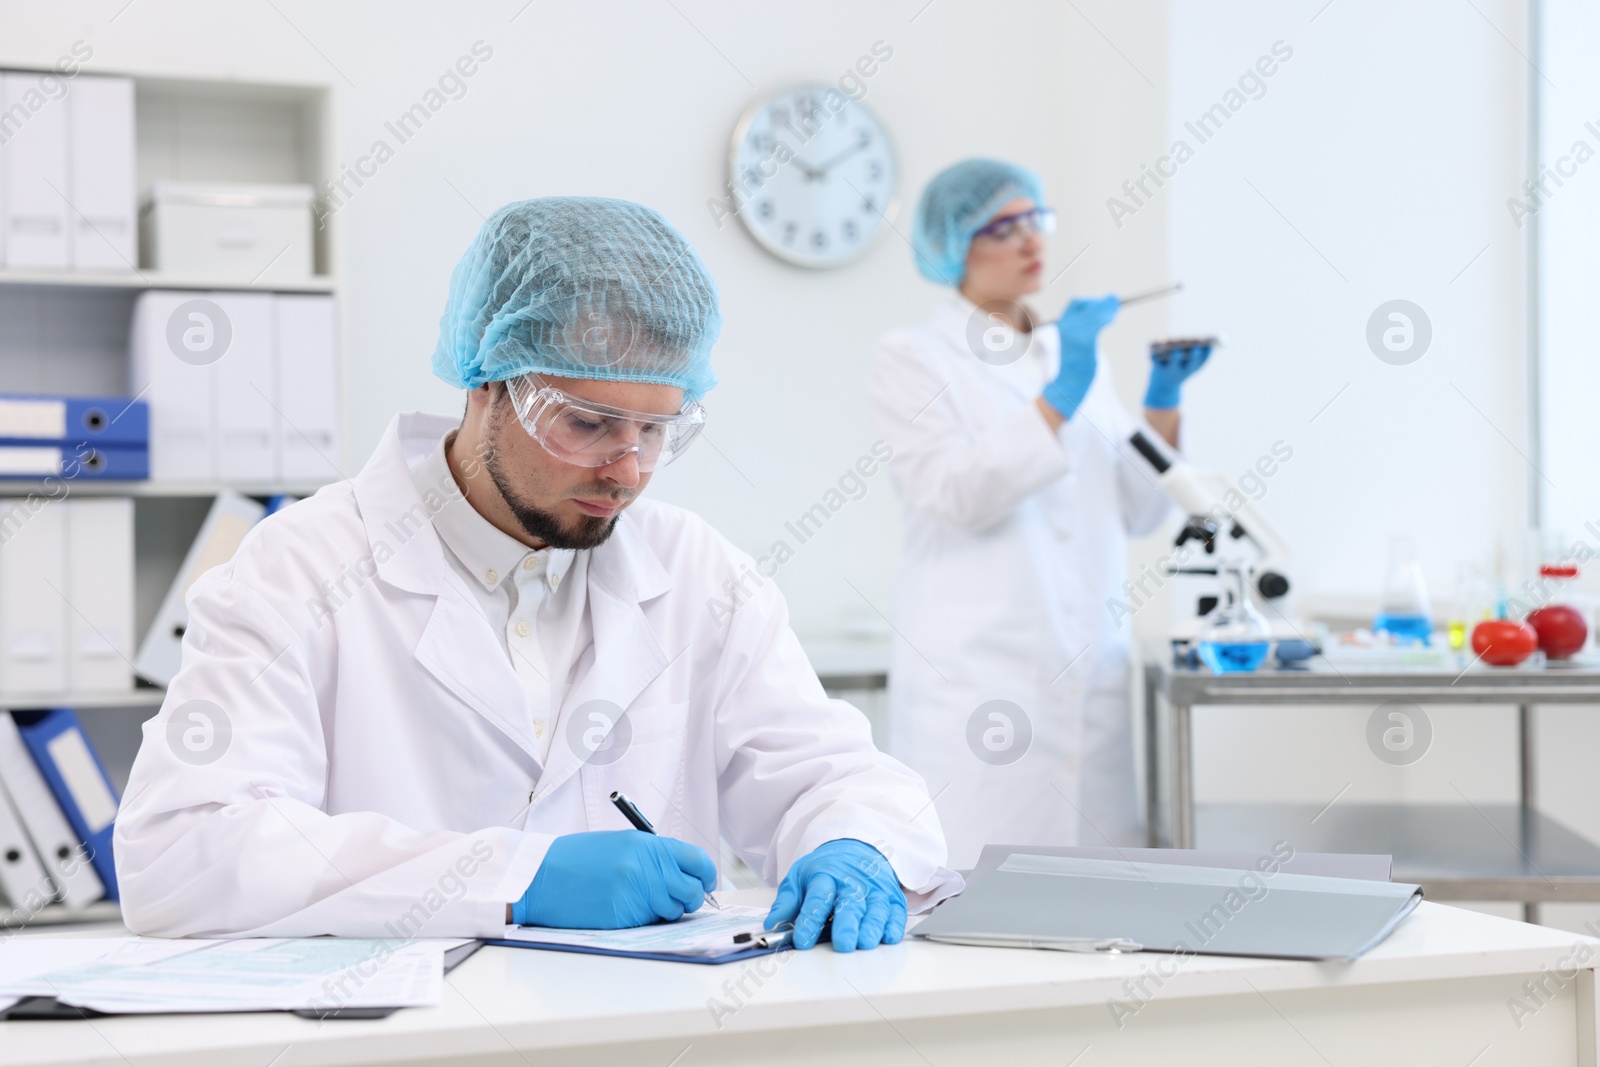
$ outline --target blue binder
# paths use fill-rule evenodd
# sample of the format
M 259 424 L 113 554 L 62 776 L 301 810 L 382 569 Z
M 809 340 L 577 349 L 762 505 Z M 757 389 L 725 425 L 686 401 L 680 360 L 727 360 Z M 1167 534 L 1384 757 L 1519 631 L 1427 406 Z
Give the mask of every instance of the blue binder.
M 0 478 L 34 481 L 48 477 L 58 477 L 64 479 L 147 480 L 149 476 L 149 454 L 147 448 L 85 442 L 70 443 L 37 441 L 33 442 L 0 441 Z
M 80 442 L 87 442 L 148 448 L 150 433 L 149 405 L 145 401 L 121 396 L 93 397 L 0 393 L 0 443 L 48 443 L 66 446 Z
M 119 798 L 99 758 L 90 743 L 75 712 L 67 707 L 41 712 L 12 712 L 24 743 L 74 831 L 86 847 L 93 868 L 105 885 L 107 900 L 119 900 L 112 846 L 113 826 Z
M 123 480 L 145 480 L 149 478 L 149 453 L 147 448 L 94 443 L 82 443 L 67 451 L 63 458 L 63 477 Z

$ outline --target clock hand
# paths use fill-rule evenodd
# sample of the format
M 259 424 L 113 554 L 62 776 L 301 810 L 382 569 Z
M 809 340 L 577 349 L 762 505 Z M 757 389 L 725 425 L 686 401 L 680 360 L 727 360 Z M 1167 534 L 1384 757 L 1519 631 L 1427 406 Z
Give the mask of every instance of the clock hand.
M 826 176 L 828 172 L 845 159 L 867 147 L 867 143 L 857 142 L 856 144 L 837 154 L 817 169 L 822 176 Z

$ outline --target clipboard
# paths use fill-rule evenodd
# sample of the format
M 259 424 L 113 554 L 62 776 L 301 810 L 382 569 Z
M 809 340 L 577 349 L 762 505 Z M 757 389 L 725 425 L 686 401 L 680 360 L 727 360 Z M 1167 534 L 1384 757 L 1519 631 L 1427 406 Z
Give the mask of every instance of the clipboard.
M 775 953 L 791 946 L 792 929 L 766 931 L 761 927 L 766 913 L 763 909 L 731 905 L 715 911 L 693 913 L 676 921 L 614 930 L 573 930 L 525 926 L 516 929 L 516 937 L 485 940 L 487 944 L 507 947 L 537 949 L 694 964 L 723 964 Z M 751 942 L 748 948 L 734 948 L 744 940 Z
M 51 996 L 28 996 L 0 1011 L 0 1021 L 81 1020 L 116 1016 L 125 1013 L 108 1012 L 66 1004 Z M 304 1018 L 316 1020 L 357 1020 L 386 1018 L 401 1009 L 393 1006 L 335 1007 L 325 1011 L 309 1008 L 294 1009 L 288 1013 Z M 486 942 L 473 940 L 446 951 L 443 956 L 443 970 L 446 975 L 477 951 Z M 167 1014 L 206 1014 L 197 1012 L 139 1012 L 140 1017 Z
M 488 939 L 482 944 L 524 949 L 532 949 L 680 963 L 708 965 L 717 965 L 735 962 L 775 953 L 791 947 L 787 937 L 782 942 L 713 957 L 681 955 L 663 953 L 633 952 L 537 942 Z

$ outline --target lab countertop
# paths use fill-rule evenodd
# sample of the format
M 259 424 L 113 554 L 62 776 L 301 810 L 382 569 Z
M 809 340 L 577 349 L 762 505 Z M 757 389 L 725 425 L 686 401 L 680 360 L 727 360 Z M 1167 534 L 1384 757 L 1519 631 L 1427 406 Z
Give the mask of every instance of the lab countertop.
M 1153 656 L 1146 661 L 1157 674 L 1162 692 L 1175 703 L 1289 703 L 1311 699 L 1361 699 L 1381 695 L 1455 703 L 1600 702 L 1600 662 L 1506 668 L 1475 664 L 1463 668 L 1371 666 L 1316 657 L 1303 667 L 1283 668 L 1267 667 L 1251 672 L 1216 674 L 1204 668 L 1177 667 Z
M 677 964 L 493 947 L 482 949 L 447 977 L 444 1002 L 436 1008 L 404 1010 L 385 1020 L 318 1023 L 283 1014 L 103 1018 L 87 1022 L 0 1023 L 0 1064 L 268 1064 L 290 1047 L 293 1064 L 367 1064 L 437 1058 L 440 1062 L 483 1056 L 656 1040 L 684 1041 L 819 1027 L 963 1017 L 1103 1005 L 1168 957 L 1143 953 L 1103 956 L 909 942 L 845 956 L 828 949 L 783 953 L 720 966 Z M 1588 938 L 1425 902 L 1389 938 L 1361 960 L 1348 964 L 1194 956 L 1172 966 L 1159 991 L 1162 999 L 1240 995 L 1527 974 L 1552 967 Z M 726 894 L 734 902 L 758 904 L 771 898 L 770 889 Z
M 826 686 L 837 688 L 872 688 L 882 686 L 885 682 L 891 655 L 889 642 L 836 640 L 826 641 L 808 640 L 803 642 L 804 650 L 812 666 Z

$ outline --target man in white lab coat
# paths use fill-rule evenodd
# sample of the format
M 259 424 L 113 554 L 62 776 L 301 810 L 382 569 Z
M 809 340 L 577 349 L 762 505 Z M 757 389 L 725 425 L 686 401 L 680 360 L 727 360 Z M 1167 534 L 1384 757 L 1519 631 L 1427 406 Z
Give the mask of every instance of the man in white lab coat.
M 1009 163 L 976 158 L 952 165 L 931 180 L 918 205 L 913 238 L 924 276 L 955 288 L 925 323 L 892 332 L 880 342 L 871 370 L 871 395 L 879 432 L 895 450 L 890 472 L 902 502 L 904 540 L 895 581 L 895 644 L 889 682 L 890 749 L 924 777 L 935 795 L 955 866 L 971 865 L 985 843 L 1119 845 L 1140 839 L 1129 696 L 1129 626 L 1107 604 L 1125 597 L 1128 537 L 1153 532 L 1171 508 L 1152 471 L 1127 443 L 1136 428 L 1177 445 L 1179 386 L 1210 354 L 1203 344 L 1153 363 L 1142 425 L 1129 415 L 1096 351 L 1098 333 L 1118 313 L 1117 297 L 1072 301 L 1056 322 L 1036 327 L 1020 301 L 1044 287 L 1044 239 L 1054 220 L 1036 174 Z
M 824 695 L 772 586 L 760 588 L 732 614 L 714 610 L 745 558 L 698 518 L 639 497 L 655 468 L 682 452 L 698 431 L 719 319 L 714 285 L 688 242 L 653 211 L 620 200 L 553 198 L 511 204 L 490 218 L 455 272 L 434 365 L 444 379 L 469 390 L 464 419 L 398 415 L 362 472 L 262 522 L 228 563 L 205 573 L 189 594 L 183 665 L 145 736 L 116 826 L 114 843 L 125 921 L 136 932 L 173 936 L 498 936 L 507 922 L 614 929 L 693 912 L 716 885 L 719 835 L 779 892 L 767 925 L 794 920 L 796 945 L 811 947 L 831 917 L 834 948 L 845 951 L 900 939 L 906 915 L 960 889 L 922 779 L 875 749 L 861 713 Z M 612 791 L 629 795 L 658 834 L 629 829 Z

